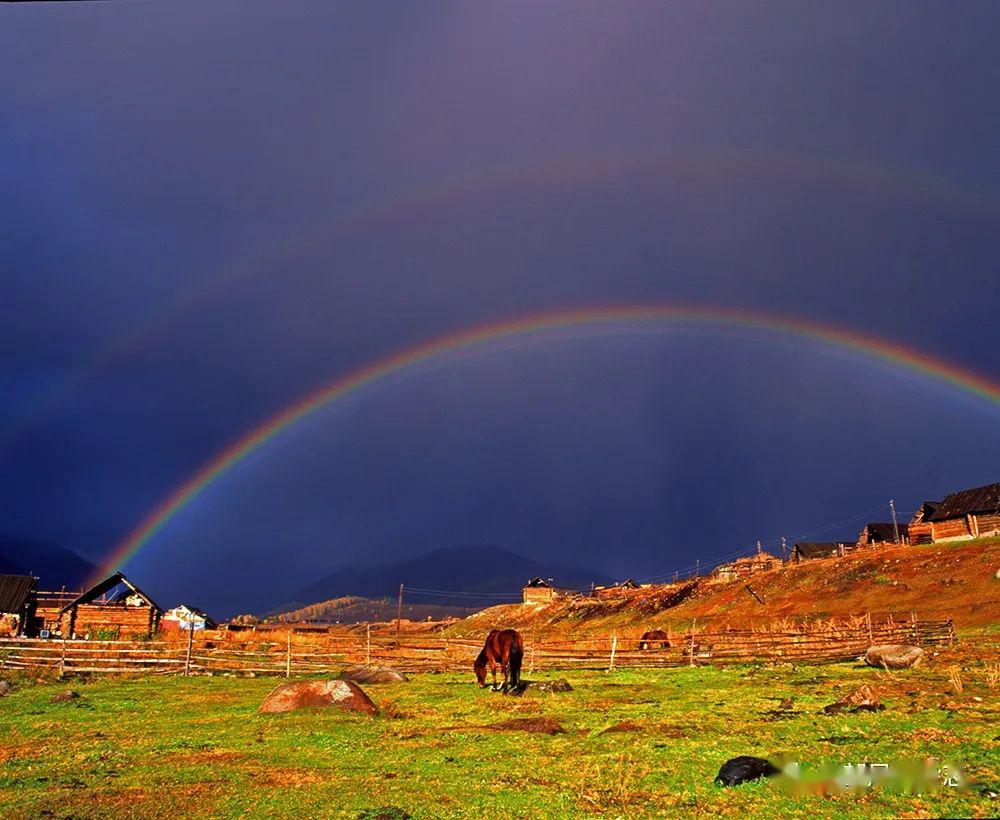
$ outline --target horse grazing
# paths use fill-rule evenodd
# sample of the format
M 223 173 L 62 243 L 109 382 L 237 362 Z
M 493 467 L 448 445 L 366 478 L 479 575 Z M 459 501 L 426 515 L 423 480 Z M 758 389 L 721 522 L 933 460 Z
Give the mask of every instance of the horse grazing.
M 644 633 L 641 638 L 639 644 L 639 649 L 642 650 L 652 649 L 655 643 L 659 643 L 661 648 L 671 648 L 671 643 L 670 638 L 668 633 L 662 630 L 651 630 Z
M 516 630 L 492 630 L 487 637 L 486 641 L 474 664 L 475 673 L 480 687 L 486 687 L 487 667 L 492 671 L 493 689 L 497 690 L 497 667 L 499 666 L 503 675 L 502 691 L 506 692 L 512 687 L 515 691 L 519 689 L 521 684 L 520 674 L 523 659 L 524 647 L 522 636 Z

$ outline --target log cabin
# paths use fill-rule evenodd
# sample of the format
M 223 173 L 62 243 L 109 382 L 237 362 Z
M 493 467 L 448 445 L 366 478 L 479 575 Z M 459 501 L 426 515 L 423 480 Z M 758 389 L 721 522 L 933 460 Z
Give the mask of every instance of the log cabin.
M 868 522 L 860 534 L 856 544 L 859 549 L 880 547 L 884 546 L 909 543 L 908 530 L 908 525 L 900 523 L 895 525 L 891 522 Z
M 907 526 L 910 545 L 920 545 L 929 544 L 933 542 L 931 517 L 940 505 L 941 501 L 924 501 L 916 511 Z
M 164 610 L 119 571 L 63 605 L 58 614 L 58 633 L 69 638 L 90 636 L 95 638 L 108 637 L 115 639 L 131 637 L 151 637 L 157 629 Z
M 980 487 L 959 491 L 946 496 L 941 503 L 929 517 L 933 542 L 968 539 L 1000 533 L 1000 482 Z
M 800 564 L 802 561 L 843 556 L 843 544 L 836 542 L 799 542 L 794 544 L 789 561 Z
M 37 579 L 29 575 L 20 575 L 0 574 L 0 637 L 13 637 L 30 633 L 34 625 L 37 589 Z
M 760 572 L 765 572 L 782 567 L 782 561 L 777 557 L 763 551 L 761 551 L 751 556 L 739 558 L 730 563 L 720 565 L 713 571 L 712 576 L 719 580 L 734 580 L 747 577 Z
M 556 595 L 556 591 L 552 585 L 544 579 L 537 577 L 529 580 L 522 590 L 523 599 L 523 603 L 548 603 L 555 599 Z

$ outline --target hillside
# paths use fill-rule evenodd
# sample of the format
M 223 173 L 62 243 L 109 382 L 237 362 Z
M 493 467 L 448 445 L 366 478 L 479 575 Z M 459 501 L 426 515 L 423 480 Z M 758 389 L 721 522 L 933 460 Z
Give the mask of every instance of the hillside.
M 748 581 L 716 581 L 708 578 L 636 590 L 623 597 L 603 599 L 580 596 L 547 604 L 522 604 L 492 607 L 451 626 L 450 634 L 474 634 L 496 627 L 510 627 L 538 634 L 599 634 L 613 630 L 639 632 L 649 628 L 671 628 L 692 622 L 734 626 L 783 618 L 870 615 L 877 621 L 891 615 L 907 618 L 912 611 L 920 618 L 953 618 L 957 627 L 1000 624 L 1000 579 L 995 577 L 1000 569 L 1000 537 L 971 541 L 860 552 L 844 557 L 805 562 L 752 576 Z M 759 603 L 746 589 L 747 582 L 764 603 Z
M 50 542 L 0 535 L 0 572 L 17 574 L 30 573 L 39 577 L 41 589 L 57 590 L 63 587 L 70 589 L 80 589 L 95 570 L 95 566 L 72 551 L 58 544 Z
M 277 616 L 277 620 L 283 622 L 308 622 L 353 624 L 361 622 L 388 622 L 397 617 L 397 602 L 390 599 L 371 599 L 354 596 L 333 599 L 286 612 Z M 423 621 L 429 619 L 436 621 L 465 617 L 479 608 L 430 604 L 411 604 L 403 602 L 402 618 L 411 621 Z
M 462 546 L 438 549 L 403 562 L 367 567 L 344 569 L 326 576 L 307 586 L 275 611 L 297 610 L 312 604 L 347 597 L 361 597 L 371 599 L 395 599 L 400 584 L 434 592 L 412 591 L 405 596 L 406 604 L 461 607 L 465 611 L 519 597 L 522 586 L 531 577 L 553 578 L 559 586 L 584 589 L 592 583 L 607 583 L 609 578 L 584 568 L 555 565 L 528 558 L 495 546 Z

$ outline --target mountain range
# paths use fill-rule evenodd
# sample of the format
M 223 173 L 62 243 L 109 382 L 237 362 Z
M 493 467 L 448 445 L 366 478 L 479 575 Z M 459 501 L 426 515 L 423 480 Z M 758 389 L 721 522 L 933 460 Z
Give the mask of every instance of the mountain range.
M 96 570 L 95 566 L 71 550 L 52 542 L 0 535 L 0 574 L 32 574 L 39 577 L 39 588 L 47 590 L 58 590 L 64 587 L 71 590 L 81 589 Z
M 479 608 L 519 598 L 521 589 L 530 578 L 542 577 L 563 588 L 588 589 L 592 583 L 603 584 L 611 580 L 606 575 L 583 568 L 540 562 L 496 546 L 458 546 L 437 549 L 406 561 L 369 567 L 351 567 L 326 575 L 298 591 L 289 602 L 274 610 L 278 612 L 346 596 L 358 596 L 371 599 L 395 598 L 402 583 L 409 591 L 403 592 L 406 602 Z

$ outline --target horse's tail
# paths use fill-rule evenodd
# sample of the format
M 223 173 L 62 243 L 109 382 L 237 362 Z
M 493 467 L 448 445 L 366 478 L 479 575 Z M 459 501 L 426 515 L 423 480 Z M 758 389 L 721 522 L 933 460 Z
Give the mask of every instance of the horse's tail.
M 516 689 L 520 687 L 520 676 L 524 652 L 523 641 L 518 634 L 516 638 L 512 643 L 510 650 L 509 661 L 509 669 L 512 687 Z

